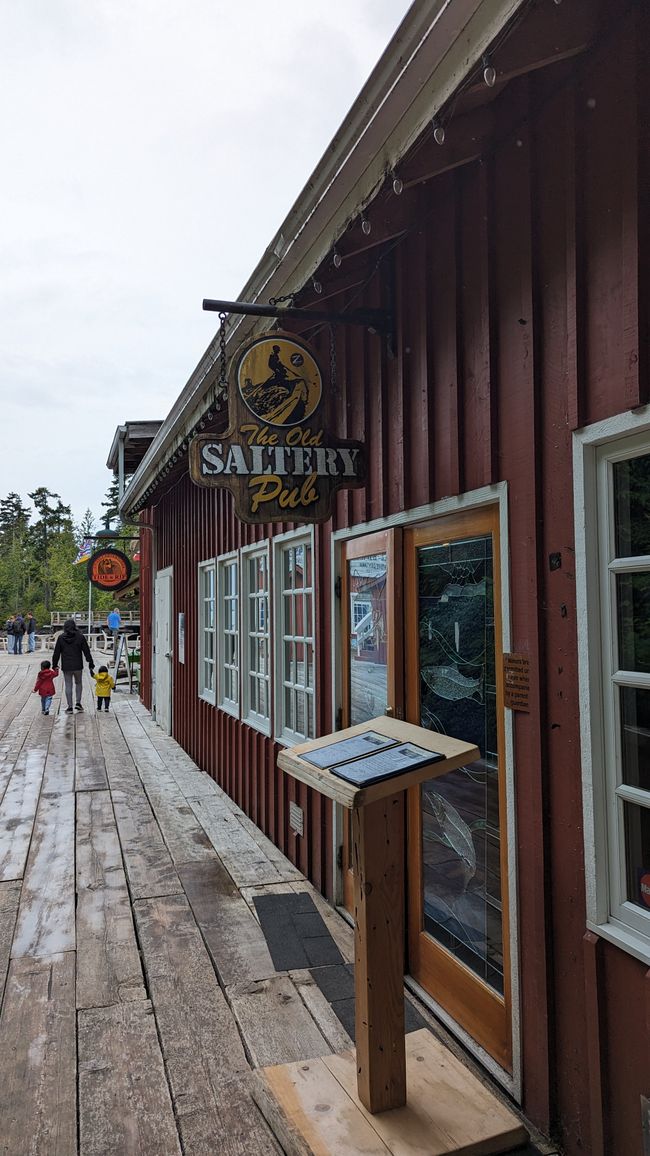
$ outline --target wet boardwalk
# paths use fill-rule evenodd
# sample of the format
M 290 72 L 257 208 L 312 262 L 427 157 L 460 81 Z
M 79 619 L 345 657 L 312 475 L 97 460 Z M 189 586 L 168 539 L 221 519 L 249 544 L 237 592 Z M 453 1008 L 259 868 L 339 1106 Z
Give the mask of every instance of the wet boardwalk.
M 0 656 L 0 1105 L 0 1153 L 52 1156 L 141 1153 L 156 1156 L 179 1153 L 264 1154 L 280 1151 L 249 1093 L 252 1066 L 316 1056 L 349 1045 L 349 1038 L 307 971 L 277 972 L 255 913 L 255 897 L 309 891 L 346 959 L 350 958 L 351 932 L 290 863 L 153 722 L 134 696 L 117 692 L 109 715 L 95 713 L 91 681 L 84 682 L 84 714 L 62 714 L 60 688 L 50 717 L 41 716 L 38 696 L 31 693 L 40 656 Z
M 12 1156 L 208 1156 L 260 1156 L 281 1151 L 250 1094 L 255 1067 L 314 1058 L 350 1047 L 352 978 L 344 965 L 352 958 L 352 930 L 280 852 L 153 721 L 134 696 L 117 691 L 109 715 L 96 713 L 92 681 L 85 675 L 83 714 L 62 714 L 61 686 L 48 718 L 32 689 L 41 656 L 0 656 L 0 1152 Z M 306 937 L 301 943 L 290 935 L 300 924 Z M 275 904 L 265 937 L 261 926 Z M 305 945 L 309 958 L 296 963 Z

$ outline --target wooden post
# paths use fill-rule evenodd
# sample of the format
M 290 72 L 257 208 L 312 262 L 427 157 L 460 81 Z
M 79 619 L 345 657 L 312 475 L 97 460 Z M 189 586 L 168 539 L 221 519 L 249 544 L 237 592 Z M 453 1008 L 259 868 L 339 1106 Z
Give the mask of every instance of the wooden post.
M 358 1095 L 367 1110 L 374 1113 L 404 1106 L 406 1102 L 406 1072 L 403 983 L 404 965 L 404 792 L 400 792 L 352 810 L 353 840 L 355 939 L 355 1017 Z

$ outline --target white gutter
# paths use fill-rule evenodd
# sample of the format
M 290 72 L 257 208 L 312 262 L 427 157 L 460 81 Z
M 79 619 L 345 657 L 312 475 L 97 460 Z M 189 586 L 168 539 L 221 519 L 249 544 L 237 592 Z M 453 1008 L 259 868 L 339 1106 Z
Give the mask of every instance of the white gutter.
M 263 301 L 299 290 L 329 252 L 350 221 L 378 193 L 387 172 L 397 164 L 526 0 L 416 0 L 399 28 L 296 202 L 239 296 L 242 301 Z M 192 431 L 206 407 L 206 398 L 216 379 L 218 337 L 214 338 L 182 391 L 132 479 L 119 508 L 123 516 L 133 510 L 155 480 L 160 469 Z M 229 328 L 228 343 L 233 349 L 251 332 L 257 322 L 247 317 L 238 317 Z M 206 286 L 206 295 L 218 294 L 218 286 Z

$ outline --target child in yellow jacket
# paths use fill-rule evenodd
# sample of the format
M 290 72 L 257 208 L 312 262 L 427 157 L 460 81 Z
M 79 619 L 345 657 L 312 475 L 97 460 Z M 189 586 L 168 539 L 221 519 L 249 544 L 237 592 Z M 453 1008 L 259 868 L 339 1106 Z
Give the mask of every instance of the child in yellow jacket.
M 95 680 L 96 686 L 95 690 L 97 698 L 97 710 L 101 711 L 103 701 L 105 707 L 105 711 L 108 712 L 110 704 L 111 691 L 115 686 L 115 681 L 109 673 L 107 666 L 100 666 L 97 672 L 91 671 L 91 677 Z

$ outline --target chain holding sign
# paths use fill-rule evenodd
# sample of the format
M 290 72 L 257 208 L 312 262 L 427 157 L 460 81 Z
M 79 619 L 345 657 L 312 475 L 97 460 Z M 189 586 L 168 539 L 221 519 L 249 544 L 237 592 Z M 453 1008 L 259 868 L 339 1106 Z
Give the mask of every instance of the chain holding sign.
M 339 489 L 365 485 L 364 447 L 361 443 L 329 437 L 320 414 L 323 397 L 323 380 L 315 351 L 304 341 L 289 334 L 276 332 L 252 339 L 242 346 L 232 360 L 229 393 L 229 427 L 224 435 L 197 435 L 190 444 L 190 476 L 197 485 L 229 488 L 234 495 L 236 517 L 248 523 L 287 521 L 301 523 L 326 521 L 331 515 L 333 495 Z

